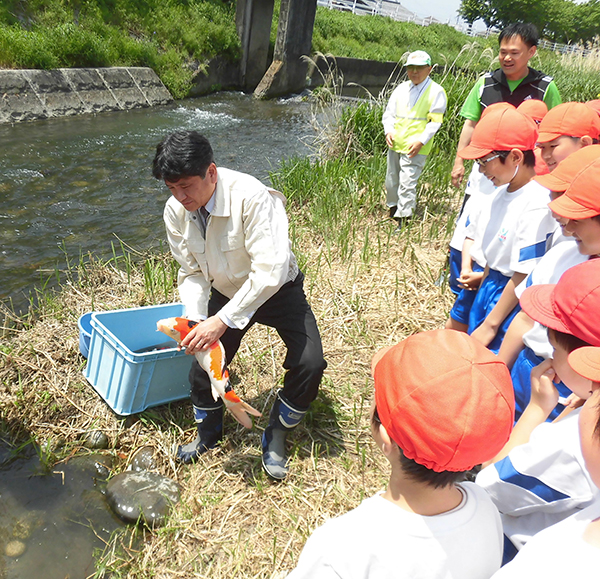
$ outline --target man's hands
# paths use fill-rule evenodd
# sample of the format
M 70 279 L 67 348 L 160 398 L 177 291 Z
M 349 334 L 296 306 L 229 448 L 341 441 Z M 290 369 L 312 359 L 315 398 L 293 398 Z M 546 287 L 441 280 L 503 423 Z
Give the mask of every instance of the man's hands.
M 214 315 L 199 323 L 191 329 L 187 336 L 182 340 L 181 345 L 185 350 L 187 354 L 193 354 L 207 348 L 219 339 L 224 333 L 228 326 L 221 320 L 218 316 Z
M 411 158 L 417 155 L 420 151 L 424 144 L 416 140 L 416 142 L 412 143 L 406 155 Z M 393 148 L 394 142 L 394 134 L 390 132 L 386 134 L 385 139 L 386 137 L 386 143 L 389 148 Z
M 423 146 L 423 143 L 422 143 L 418 141 L 412 143 L 409 150 L 407 154 L 409 158 L 412 158 L 416 156 L 420 151 Z

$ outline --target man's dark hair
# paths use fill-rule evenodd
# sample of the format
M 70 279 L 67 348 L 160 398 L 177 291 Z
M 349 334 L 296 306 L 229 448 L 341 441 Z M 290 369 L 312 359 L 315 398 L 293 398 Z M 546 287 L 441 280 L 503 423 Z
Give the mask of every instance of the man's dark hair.
M 448 471 L 437 472 L 424 466 L 412 459 L 405 456 L 403 451 L 399 446 L 400 454 L 400 461 L 402 469 L 407 476 L 416 482 L 422 483 L 437 488 L 449 487 L 459 482 L 466 480 L 468 471 L 462 471 L 458 472 Z M 376 407 L 372 418 L 372 422 L 375 428 L 379 429 L 381 423 Z
M 171 182 L 175 182 L 185 177 L 198 176 L 205 178 L 209 165 L 214 162 L 213 150 L 207 138 L 195 131 L 188 131 L 180 130 L 172 133 L 164 138 L 157 146 L 152 166 L 152 173 L 155 178 Z
M 523 155 L 523 165 L 527 167 L 534 168 L 536 160 L 535 159 L 535 154 L 533 150 L 526 150 L 522 151 Z M 502 164 L 504 164 L 510 152 L 511 151 L 494 151 L 493 154 L 499 154 L 499 159 Z
M 530 23 L 512 23 L 501 31 L 498 38 L 499 45 L 505 40 L 518 35 L 526 45 L 530 48 L 533 46 L 537 46 L 539 41 L 539 34 L 536 26 Z

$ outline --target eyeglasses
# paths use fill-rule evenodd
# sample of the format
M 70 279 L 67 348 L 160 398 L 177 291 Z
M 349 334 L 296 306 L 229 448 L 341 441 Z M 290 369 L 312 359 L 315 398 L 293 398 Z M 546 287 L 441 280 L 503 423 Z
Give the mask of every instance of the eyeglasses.
M 497 154 L 485 159 L 480 158 L 475 160 L 478 165 L 483 168 L 491 161 L 502 156 L 501 154 Z

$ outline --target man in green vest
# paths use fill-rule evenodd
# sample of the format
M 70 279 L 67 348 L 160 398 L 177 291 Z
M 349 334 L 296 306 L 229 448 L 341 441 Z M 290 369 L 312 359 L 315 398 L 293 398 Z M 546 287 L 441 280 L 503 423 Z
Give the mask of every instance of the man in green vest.
M 391 217 L 398 222 L 397 232 L 401 231 L 407 220 L 411 217 L 416 205 L 416 186 L 432 144 L 433 137 L 441 125 L 447 104 L 447 98 L 444 89 L 428 77 L 432 69 L 430 56 L 425 51 L 416 51 L 409 54 L 406 64 L 406 69 L 409 80 L 402 83 L 393 91 L 382 118 L 388 148 L 386 183 L 387 196 L 386 201 Z

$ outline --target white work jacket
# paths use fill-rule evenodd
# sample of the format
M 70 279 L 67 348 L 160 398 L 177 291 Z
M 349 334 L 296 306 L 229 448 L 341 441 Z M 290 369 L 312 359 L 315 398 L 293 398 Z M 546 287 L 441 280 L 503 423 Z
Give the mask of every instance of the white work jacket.
M 189 212 L 173 196 L 167 201 L 164 212 L 164 219 L 171 252 L 179 264 L 178 285 L 180 297 L 186 308 L 187 317 L 198 320 L 206 318 L 208 314 L 208 303 L 211 287 L 231 299 L 219 313 L 222 320 L 240 329 L 245 328 L 256 310 L 280 289 L 283 284 L 296 278 L 298 268 L 288 235 L 288 222 L 285 210 L 285 197 L 277 191 L 268 188 L 252 176 L 223 168 L 217 168 L 218 178 L 215 193 L 215 203 L 208 222 L 205 240 L 201 230 L 193 220 L 193 213 Z

